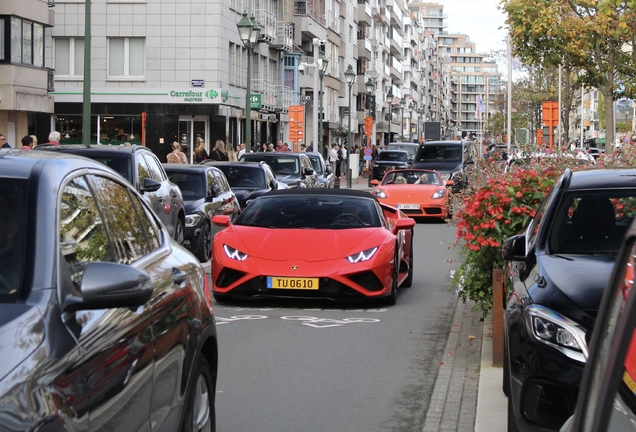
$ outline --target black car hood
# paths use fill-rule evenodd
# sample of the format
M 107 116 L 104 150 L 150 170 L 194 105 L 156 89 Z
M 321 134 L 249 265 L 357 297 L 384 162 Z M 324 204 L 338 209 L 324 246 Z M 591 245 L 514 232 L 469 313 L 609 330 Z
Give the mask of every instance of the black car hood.
M 204 198 L 203 198 L 192 201 L 184 201 L 184 206 L 186 214 L 191 214 L 197 212 L 198 208 L 202 205 L 205 200 Z
M 567 255 L 563 258 L 557 256 L 539 255 L 537 259 L 543 276 L 570 300 L 583 310 L 590 312 L 596 312 L 599 308 L 602 296 L 611 274 L 616 256 L 611 255 L 595 256 L 573 255 Z M 537 291 L 545 290 L 539 287 Z
M 43 318 L 38 308 L 33 306 L 22 304 L 0 304 L 0 351 L 4 360 L 0 363 L 0 380 L 4 379 L 7 375 L 21 363 L 41 345 L 44 339 L 44 330 Z
M 461 170 L 461 161 L 443 162 L 435 162 L 417 161 L 413 163 L 413 168 L 428 169 L 434 170 L 440 172 L 455 172 Z
M 378 165 L 387 166 L 404 166 L 408 165 L 408 161 L 395 161 L 381 160 L 377 160 L 374 162 Z

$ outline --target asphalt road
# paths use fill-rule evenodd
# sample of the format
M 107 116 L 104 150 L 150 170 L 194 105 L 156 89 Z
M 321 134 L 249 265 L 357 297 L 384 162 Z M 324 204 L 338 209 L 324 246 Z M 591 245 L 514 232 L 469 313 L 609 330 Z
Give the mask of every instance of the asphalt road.
M 418 223 L 415 232 L 415 270 L 413 287 L 399 290 L 397 305 L 388 307 L 373 304 L 349 306 L 330 303 L 263 301 L 234 303 L 230 305 L 215 304 L 219 345 L 219 365 L 216 400 L 217 432 L 253 431 L 274 432 L 417 431 L 421 429 L 449 332 L 457 299 L 451 284 L 450 271 L 457 267 L 457 250 L 448 248 L 454 240 L 454 228 L 442 223 Z

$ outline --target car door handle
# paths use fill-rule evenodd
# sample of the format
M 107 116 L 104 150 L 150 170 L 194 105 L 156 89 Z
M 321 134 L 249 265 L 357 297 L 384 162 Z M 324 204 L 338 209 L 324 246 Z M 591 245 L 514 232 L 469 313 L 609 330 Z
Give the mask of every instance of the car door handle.
M 186 280 L 187 274 L 184 272 L 174 267 L 173 272 L 172 279 L 173 283 L 177 285 L 181 285 Z

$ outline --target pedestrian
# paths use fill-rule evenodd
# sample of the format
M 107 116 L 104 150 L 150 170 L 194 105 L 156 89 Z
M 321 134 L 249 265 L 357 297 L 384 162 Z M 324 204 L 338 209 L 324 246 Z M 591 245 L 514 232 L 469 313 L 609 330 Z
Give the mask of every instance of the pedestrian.
M 225 149 L 225 143 L 221 140 L 217 140 L 213 149 L 209 154 L 209 159 L 217 161 L 229 161 L 228 155 Z
M 331 166 L 331 169 L 334 174 L 336 171 L 336 167 L 338 160 L 338 156 L 337 154 L 338 148 L 337 144 L 334 143 L 329 151 L 328 156 L 328 162 Z
M 54 145 L 60 145 L 61 134 L 57 131 L 53 131 L 49 134 L 48 139 L 48 143 L 45 144 Z
M 33 143 L 32 148 L 35 148 L 37 146 L 38 142 L 38 140 L 36 136 L 34 135 L 30 135 L 33 140 Z
M 199 138 L 197 139 L 198 143 L 195 149 L 195 159 L 196 163 L 200 163 L 208 159 L 209 156 L 205 148 L 205 143 L 203 139 Z
M 21 139 L 22 145 L 21 149 L 24 150 L 32 150 L 33 146 L 33 139 L 31 136 L 27 135 Z
M 283 151 L 283 141 L 281 140 L 279 140 L 278 144 L 276 146 L 275 151 Z
M 266 151 L 271 152 L 275 151 L 274 145 L 273 143 L 269 143 Z
M 342 146 L 341 151 L 341 157 L 340 162 L 342 166 L 341 168 L 341 172 L 347 172 L 347 163 L 348 149 L 348 145 L 346 144 Z
M 0 133 L 0 143 L 2 143 L 1 148 L 12 148 L 7 141 L 6 137 L 5 135 Z
M 301 143 L 300 146 L 300 150 L 301 152 L 305 152 L 306 151 L 306 147 L 304 143 Z
M 239 150 L 237 154 L 237 157 L 240 161 L 241 156 L 246 153 L 246 146 L 245 142 L 241 142 L 239 146 Z
M 335 172 L 335 176 L 336 178 L 340 178 L 342 169 L 342 163 L 344 160 L 343 155 L 344 145 L 343 148 L 338 148 L 340 147 L 336 146 L 337 150 L 336 151 L 337 156 Z
M 263 143 L 261 147 L 258 148 L 258 152 L 266 152 L 268 148 L 268 143 L 266 142 L 264 143 Z
M 289 143 L 285 143 L 284 142 L 282 151 L 290 151 L 288 144 Z
M 167 163 L 182 164 L 187 163 L 187 159 L 185 154 L 181 150 L 180 145 L 176 140 L 172 144 L 172 151 L 166 156 Z
M 233 144 L 228 142 L 226 145 L 226 152 L 228 156 L 228 160 L 233 162 L 238 160 Z

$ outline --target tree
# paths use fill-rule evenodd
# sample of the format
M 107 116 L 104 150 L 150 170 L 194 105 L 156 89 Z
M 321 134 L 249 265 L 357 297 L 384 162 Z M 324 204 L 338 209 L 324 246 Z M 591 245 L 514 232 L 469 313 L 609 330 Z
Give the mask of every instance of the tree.
M 635 21 L 631 3 L 617 0 L 501 0 L 500 6 L 508 15 L 506 22 L 509 26 L 511 38 L 514 47 L 513 52 L 527 64 L 536 65 L 542 64 L 554 66 L 563 65 L 566 69 L 581 70 L 581 83 L 598 89 L 605 97 L 605 120 L 607 125 L 613 125 L 613 103 L 617 94 L 623 94 L 635 91 L 632 85 L 617 86 L 617 77 L 633 77 L 636 73 L 634 52 L 624 47 L 634 47 L 634 35 L 632 29 Z M 614 132 L 612 128 L 606 128 L 606 142 L 612 143 L 614 139 Z

